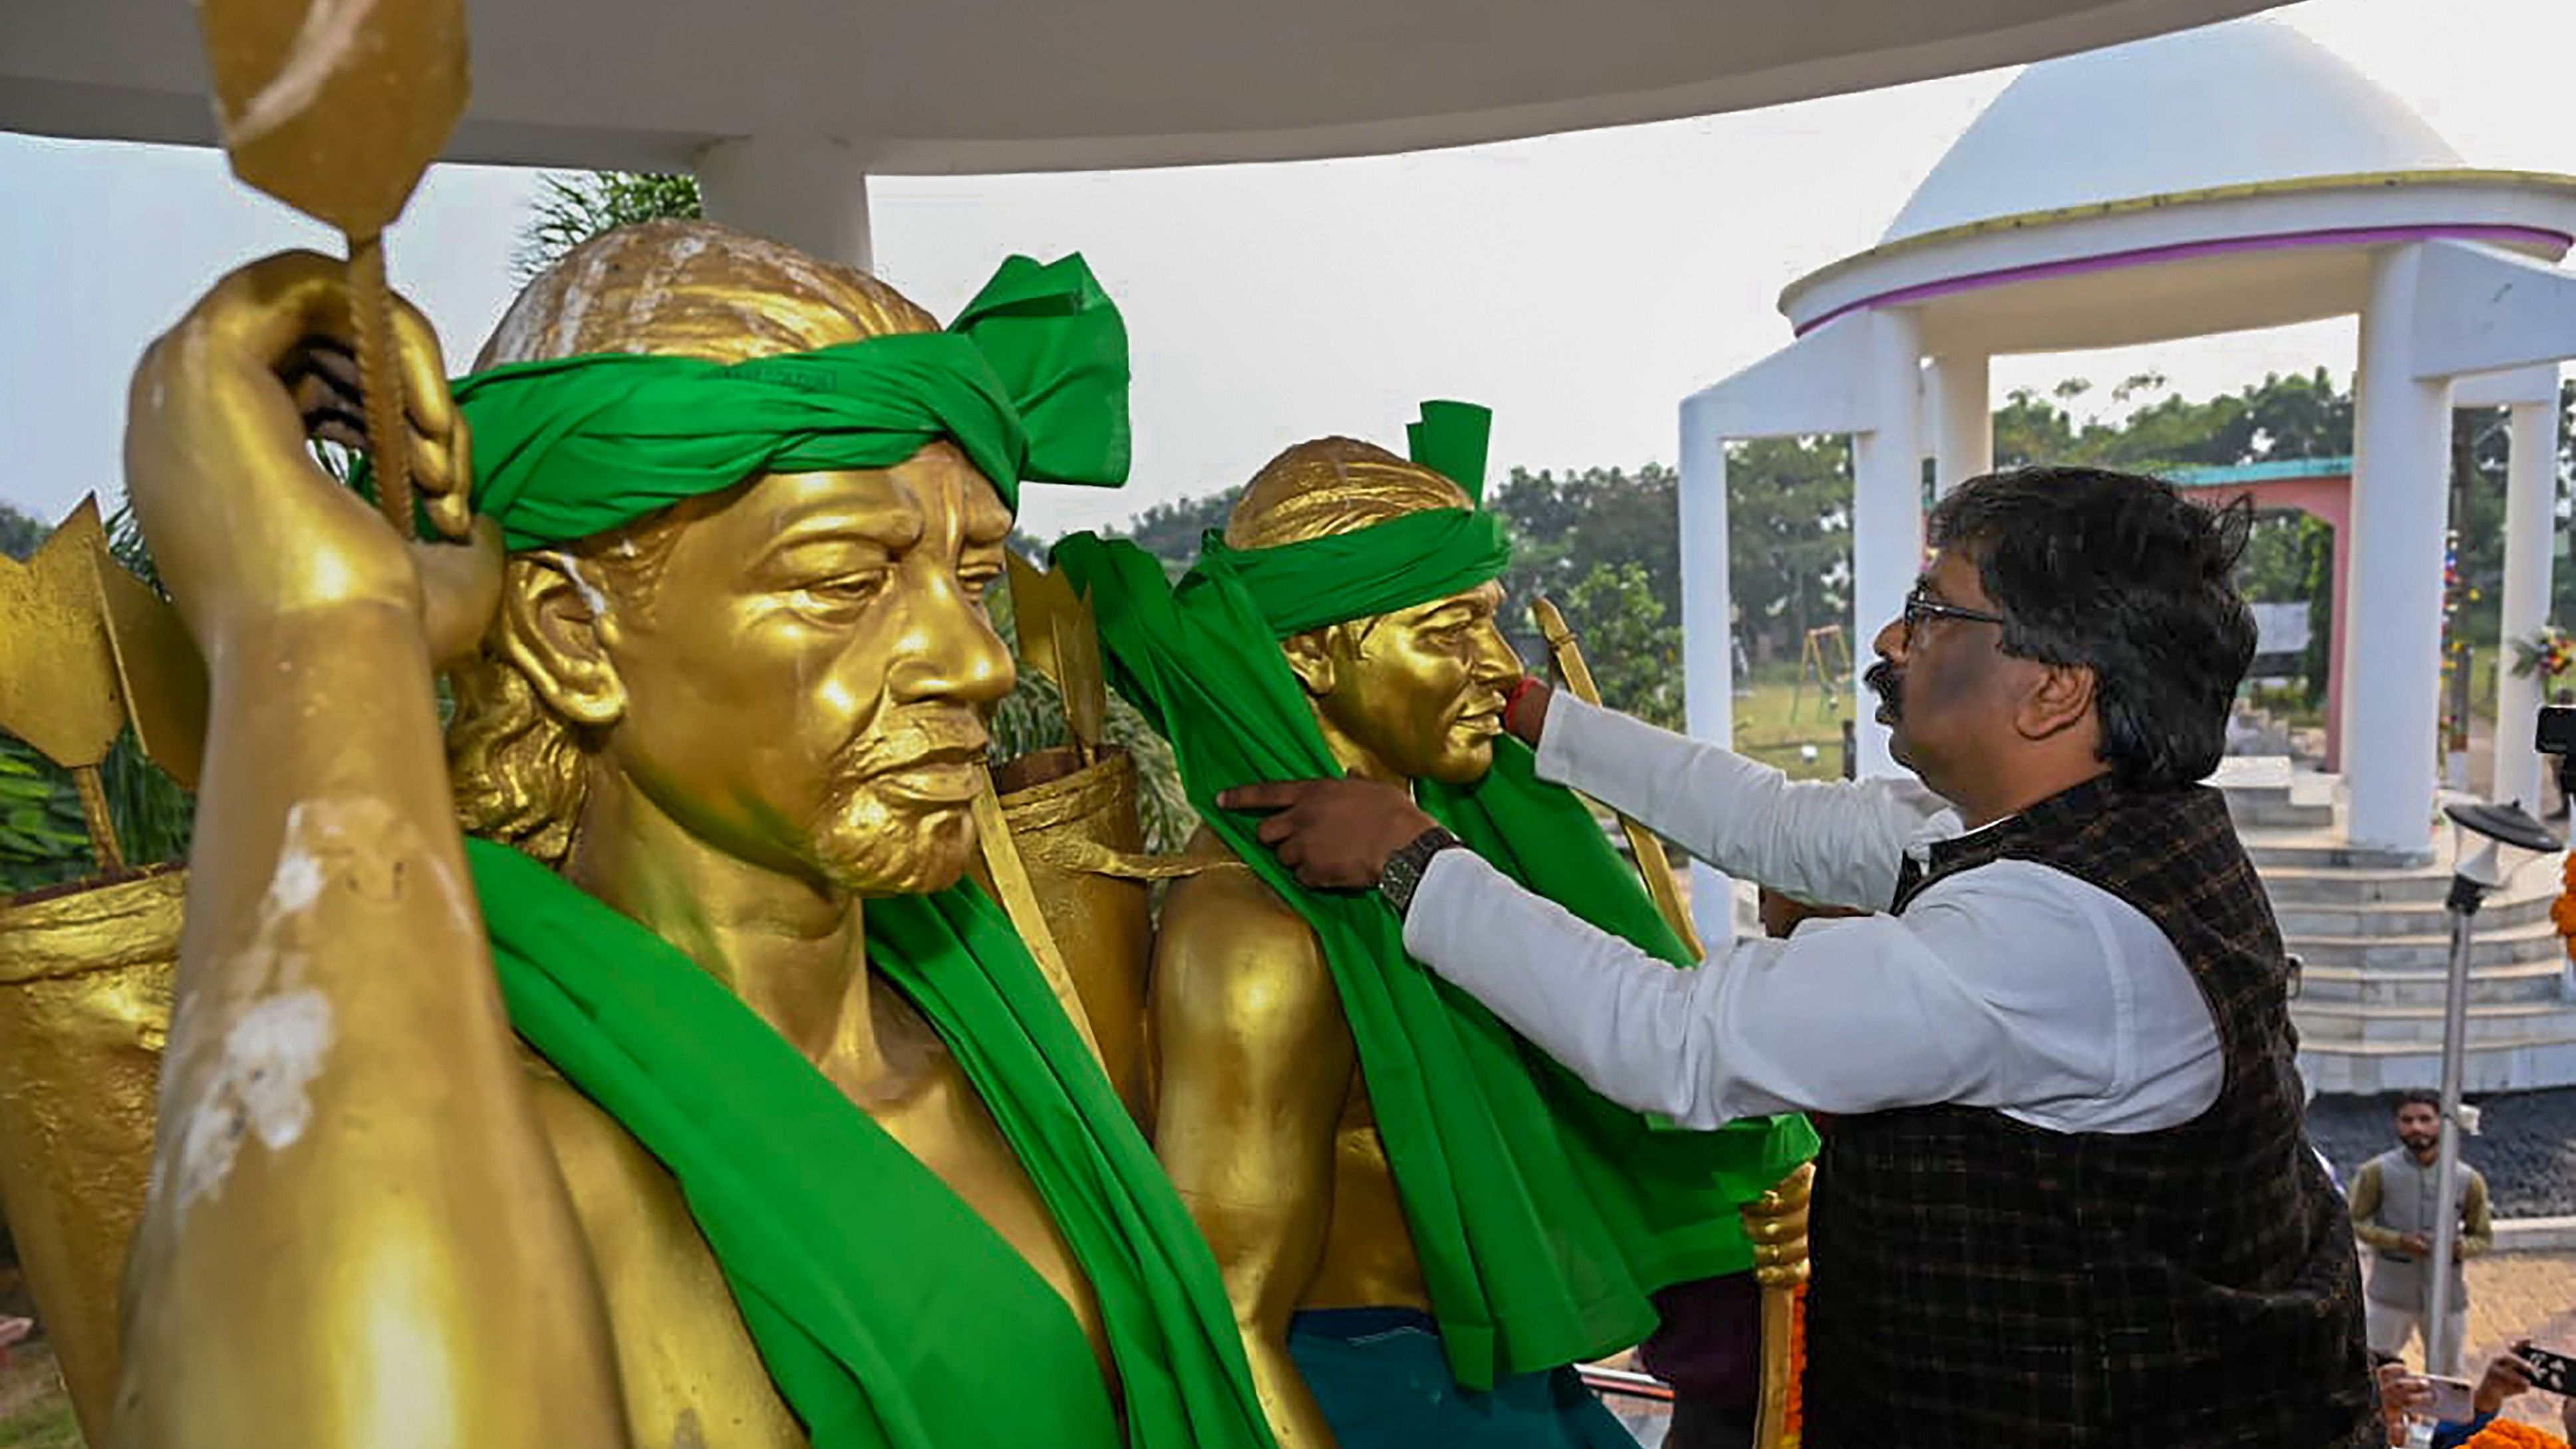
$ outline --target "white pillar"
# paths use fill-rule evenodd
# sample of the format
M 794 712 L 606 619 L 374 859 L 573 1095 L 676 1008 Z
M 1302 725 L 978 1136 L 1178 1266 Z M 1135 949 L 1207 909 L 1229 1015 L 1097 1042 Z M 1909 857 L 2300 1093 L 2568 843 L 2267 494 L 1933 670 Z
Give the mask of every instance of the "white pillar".
M 2423 248 L 2415 244 L 2382 250 L 2373 258 L 2368 301 L 2361 315 L 2352 524 L 2349 679 L 2343 711 L 2343 757 L 2350 798 L 2346 835 L 2353 845 L 2418 852 L 2429 850 L 2438 740 L 2442 567 L 2448 495 L 2450 388 L 2448 379 L 2418 380 L 2411 328 Z
M 2537 815 L 2541 809 L 2541 758 L 2531 747 L 2537 710 L 2544 701 L 2539 677 L 2516 677 L 2511 670 L 2513 641 L 2531 636 L 2547 623 L 2551 605 L 2559 410 L 2554 395 L 2548 403 L 2520 402 L 2510 408 L 2510 449 L 2504 541 L 2504 571 L 2500 607 L 2502 648 L 2498 666 L 2494 777 L 2490 796 L 2499 801 L 2518 801 Z
M 1936 491 L 1946 493 L 1967 479 L 1993 471 L 1993 439 L 1988 357 L 1983 354 L 1953 354 L 1934 356 L 1928 370 L 1928 393 L 1932 401 Z
M 1684 650 L 1686 721 L 1690 735 L 1731 748 L 1733 694 L 1729 536 L 1724 438 L 1718 433 L 1705 395 L 1684 400 L 1680 417 L 1678 508 L 1681 614 Z M 1692 916 L 1701 940 L 1713 952 L 1735 938 L 1731 879 L 1704 862 L 1691 865 Z
M 1850 646 L 1856 664 L 1866 665 L 1875 632 L 1897 615 L 1922 566 L 1923 528 L 1919 401 L 1921 387 L 1919 329 L 1911 310 L 1873 311 L 1866 390 L 1873 428 L 1854 438 L 1853 581 L 1854 625 Z M 1888 752 L 1888 729 L 1875 720 L 1875 697 L 1859 684 L 1857 668 L 1852 685 L 1857 732 L 1858 772 L 1863 777 L 1903 774 Z
M 873 272 L 866 171 L 858 153 L 842 141 L 757 136 L 713 142 L 699 152 L 694 161 L 708 218 L 790 245 L 819 258 Z

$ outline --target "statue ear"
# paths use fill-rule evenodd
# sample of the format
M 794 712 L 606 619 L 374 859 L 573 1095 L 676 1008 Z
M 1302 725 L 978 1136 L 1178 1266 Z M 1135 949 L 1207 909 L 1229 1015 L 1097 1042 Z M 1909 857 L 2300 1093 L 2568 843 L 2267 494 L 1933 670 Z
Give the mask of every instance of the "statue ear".
M 511 559 L 503 583 L 499 625 L 503 650 L 551 712 L 576 724 L 596 728 L 616 724 L 625 710 L 624 688 L 608 655 L 618 627 L 606 595 L 583 571 L 582 561 L 559 552 L 521 554 Z
M 1340 626 L 1327 626 L 1291 636 L 1281 642 L 1282 650 L 1292 671 L 1309 697 L 1322 698 L 1332 693 L 1337 680 L 1332 647 L 1334 630 Z

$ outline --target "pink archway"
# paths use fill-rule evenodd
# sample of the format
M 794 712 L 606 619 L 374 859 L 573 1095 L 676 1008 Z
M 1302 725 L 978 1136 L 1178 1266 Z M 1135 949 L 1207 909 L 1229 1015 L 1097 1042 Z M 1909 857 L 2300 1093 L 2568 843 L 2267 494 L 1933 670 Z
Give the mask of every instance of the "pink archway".
M 2340 771 L 2347 614 L 2350 602 L 2349 572 L 2352 461 L 2350 457 L 2276 461 L 2237 467 L 2174 469 L 2167 477 L 2221 507 L 2243 497 L 2261 511 L 2300 511 L 2327 523 L 2332 530 L 2332 590 L 2326 687 L 2326 770 Z

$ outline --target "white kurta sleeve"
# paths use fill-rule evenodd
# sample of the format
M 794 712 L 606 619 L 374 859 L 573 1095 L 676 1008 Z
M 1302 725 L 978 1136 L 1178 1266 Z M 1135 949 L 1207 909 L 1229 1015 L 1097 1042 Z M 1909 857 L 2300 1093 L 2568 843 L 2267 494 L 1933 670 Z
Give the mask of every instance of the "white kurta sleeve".
M 2214 1026 L 2178 954 L 2135 910 L 2071 876 L 2019 861 L 1959 874 L 1929 887 L 1902 915 L 1808 922 L 1787 941 L 1744 940 L 1697 969 L 1676 969 L 1525 890 L 1472 852 L 1452 848 L 1433 858 L 1403 923 L 1407 953 L 1483 1002 L 1511 1027 L 1615 1102 L 1700 1127 L 1786 1109 L 1857 1113 L 1936 1103 L 1991 1107 L 2053 1130 L 2143 1131 L 2191 1119 L 2216 1099 L 2222 1072 Z
M 1623 714 L 1584 704 L 1561 689 L 1552 695 L 1536 761 L 1540 778 L 1569 786 L 1673 839 L 1702 860 L 1810 903 L 1883 910 L 1890 904 L 1904 850 L 1925 828 L 1924 812 L 1895 781 L 1793 782 L 1777 770 L 1715 745 L 1678 735 Z

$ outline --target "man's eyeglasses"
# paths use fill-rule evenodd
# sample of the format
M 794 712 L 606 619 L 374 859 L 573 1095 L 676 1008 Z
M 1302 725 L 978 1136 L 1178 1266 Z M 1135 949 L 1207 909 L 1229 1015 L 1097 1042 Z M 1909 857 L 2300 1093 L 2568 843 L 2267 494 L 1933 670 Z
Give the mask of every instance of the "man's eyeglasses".
M 1901 617 L 1908 636 L 1926 619 L 1947 619 L 2001 625 L 2007 622 L 2002 615 L 1954 605 L 1932 598 L 1918 584 L 1904 599 Z

